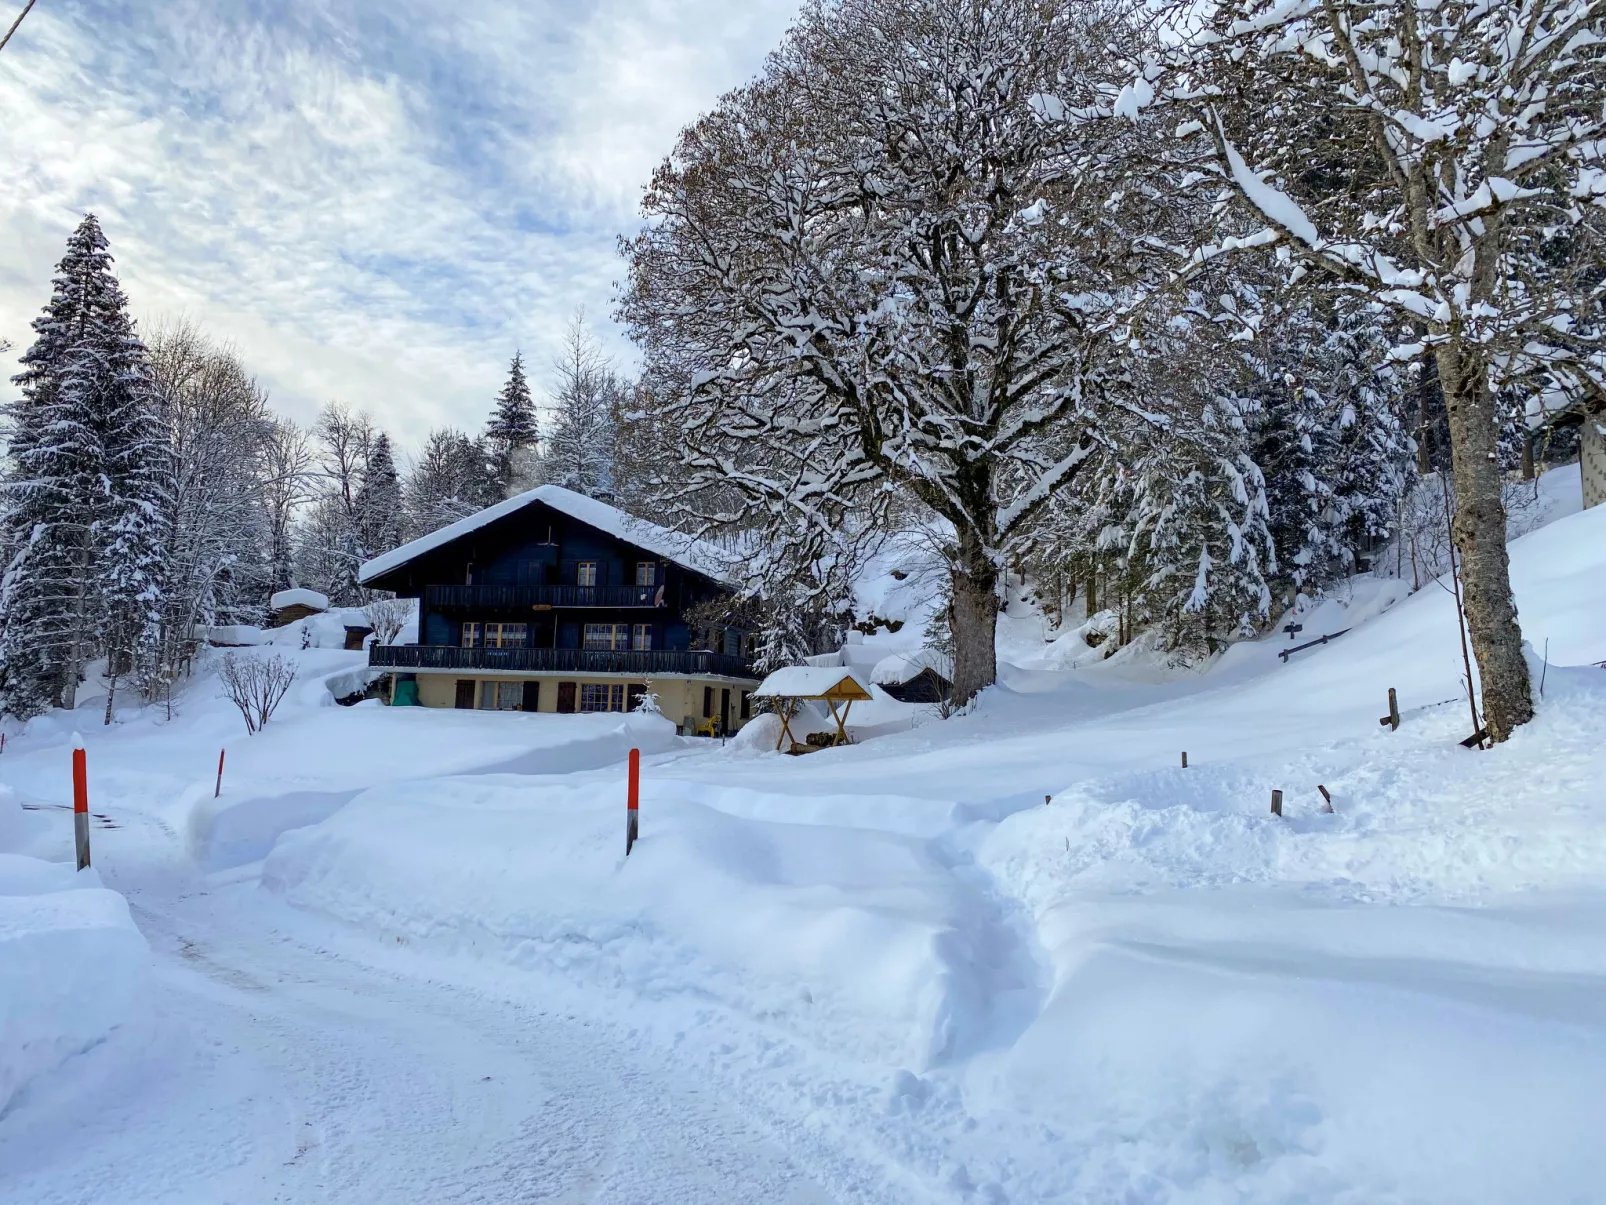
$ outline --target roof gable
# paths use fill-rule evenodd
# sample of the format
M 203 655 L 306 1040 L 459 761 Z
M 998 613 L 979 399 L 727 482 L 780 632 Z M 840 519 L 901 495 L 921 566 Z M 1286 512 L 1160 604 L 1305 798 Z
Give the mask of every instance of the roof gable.
M 544 485 L 507 499 L 363 563 L 359 571 L 358 580 L 365 585 L 429 553 L 434 552 L 538 503 L 543 504 L 577 521 L 725 585 L 732 584 L 723 572 L 718 552 L 704 542 L 635 517 L 615 507 L 555 485 Z

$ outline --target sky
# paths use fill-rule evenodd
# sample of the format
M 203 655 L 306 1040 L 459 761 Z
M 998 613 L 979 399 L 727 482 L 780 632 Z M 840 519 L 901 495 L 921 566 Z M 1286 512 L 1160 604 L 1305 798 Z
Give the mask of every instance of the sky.
M 366 410 L 406 448 L 443 423 L 474 431 L 482 425 L 517 348 L 541 386 L 568 318 L 583 305 L 610 355 L 629 368 L 633 350 L 611 321 L 620 234 L 634 231 L 640 190 L 683 126 L 755 73 L 796 14 L 799 0 L 165 0 L 158 4 L 91 0 L 40 0 L 0 56 L 0 335 L 15 345 L 0 357 L 0 400 L 16 395 L 10 382 L 69 232 L 87 211 L 99 216 L 142 331 L 183 316 L 235 348 L 281 412 L 306 422 L 329 400 Z M 5 26 L 26 0 L 0 0 Z

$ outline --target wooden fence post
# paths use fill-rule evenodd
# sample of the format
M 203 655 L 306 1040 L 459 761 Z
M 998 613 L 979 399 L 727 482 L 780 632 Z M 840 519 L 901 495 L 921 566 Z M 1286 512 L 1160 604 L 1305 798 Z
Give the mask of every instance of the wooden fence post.
M 638 837 L 640 752 L 638 748 L 632 748 L 629 752 L 628 769 L 626 856 L 630 855 L 633 845 Z
M 1181 768 L 1188 768 L 1188 755 L 1186 751 L 1181 751 Z
M 224 765 L 225 750 L 220 749 L 220 753 L 217 774 L 216 786 L 214 793 L 214 798 L 219 798 L 221 789 L 221 781 Z
M 1400 717 L 1398 708 L 1396 688 L 1388 688 L 1389 709 L 1388 714 L 1379 719 L 1380 725 L 1390 726 L 1392 730 L 1397 731 L 1400 724 Z
M 82 737 L 75 733 L 72 763 L 74 800 L 74 829 L 77 869 L 81 871 L 90 866 L 89 824 L 86 755 Z
M 1273 789 L 1271 793 L 1271 814 L 1282 817 L 1283 792 L 1279 789 Z

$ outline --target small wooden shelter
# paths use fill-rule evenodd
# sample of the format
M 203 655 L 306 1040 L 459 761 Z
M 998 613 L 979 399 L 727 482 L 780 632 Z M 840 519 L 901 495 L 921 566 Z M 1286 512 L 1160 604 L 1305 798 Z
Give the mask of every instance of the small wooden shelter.
M 845 728 L 853 701 L 869 701 L 872 697 L 869 687 L 850 670 L 837 667 L 793 666 L 770 673 L 753 693 L 753 697 L 775 699 L 781 723 L 776 749 L 796 753 L 808 751 L 809 747 L 796 741 L 790 729 L 790 723 L 804 702 L 818 700 L 825 702 L 836 725 L 836 732 L 830 741 L 837 746 L 851 743 Z

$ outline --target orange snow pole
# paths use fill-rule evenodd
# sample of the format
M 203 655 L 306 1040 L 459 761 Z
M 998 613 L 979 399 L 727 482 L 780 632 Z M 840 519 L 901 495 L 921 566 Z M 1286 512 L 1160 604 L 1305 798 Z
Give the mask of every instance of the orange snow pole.
M 90 866 L 89 825 L 86 756 L 81 737 L 75 736 L 73 755 L 74 823 L 77 868 L 81 871 Z
M 224 766 L 225 750 L 220 749 L 220 753 L 218 765 L 216 787 L 215 786 L 214 798 L 220 797 L 221 781 Z
M 638 748 L 633 748 L 629 751 L 628 768 L 627 821 L 626 852 L 627 858 L 638 836 L 640 752 Z

